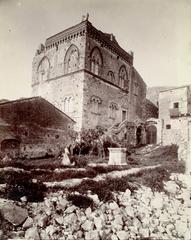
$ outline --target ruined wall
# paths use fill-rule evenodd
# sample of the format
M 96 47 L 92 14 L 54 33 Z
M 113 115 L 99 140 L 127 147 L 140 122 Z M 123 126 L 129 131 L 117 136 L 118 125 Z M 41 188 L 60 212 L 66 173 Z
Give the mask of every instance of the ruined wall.
M 143 106 L 142 114 L 142 118 L 145 120 L 149 119 L 150 118 L 158 118 L 158 107 L 151 102 L 150 100 L 146 99 L 145 100 Z

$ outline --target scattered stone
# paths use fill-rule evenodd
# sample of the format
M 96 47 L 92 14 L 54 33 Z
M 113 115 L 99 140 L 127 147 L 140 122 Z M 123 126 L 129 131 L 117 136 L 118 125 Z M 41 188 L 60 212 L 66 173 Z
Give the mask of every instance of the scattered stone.
M 41 240 L 50 240 L 49 236 L 48 235 L 45 230 L 42 229 L 40 232 L 40 236 Z
M 129 236 L 129 234 L 125 231 L 121 230 L 123 231 L 118 231 L 117 234 L 118 239 L 119 237 L 119 240 L 127 240 Z
M 139 234 L 143 237 L 145 238 L 149 237 L 149 229 L 147 228 L 140 228 L 139 230 Z
M 73 205 L 69 207 L 65 210 L 65 214 L 73 213 L 77 208 L 77 207 Z
M 36 216 L 35 220 L 37 221 L 37 225 L 43 228 L 47 225 L 48 220 L 48 216 L 43 214 L 44 215 L 40 215 Z
M 178 192 L 179 188 L 177 184 L 173 181 L 167 181 L 169 182 L 165 182 L 164 187 L 165 190 L 171 194 L 176 194 Z
M 3 240 L 3 236 L 4 234 L 2 230 L 0 230 L 0 240 Z
M 33 225 L 33 219 L 30 217 L 29 216 L 23 224 L 22 227 L 25 229 L 31 228 Z
M 53 235 L 57 230 L 55 226 L 51 225 L 48 226 L 48 228 L 47 226 L 45 230 L 47 234 L 51 237 L 53 236 Z
M 151 204 L 150 202 L 152 208 L 157 209 L 162 209 L 163 205 L 163 197 L 159 194 L 158 194 L 151 200 Z
M 89 231 L 85 233 L 85 240 L 99 240 L 100 239 L 99 234 L 97 230 L 91 230 L 93 231 Z
M 114 234 L 111 235 L 111 240 L 119 240 L 117 236 Z
M 25 239 L 28 240 L 40 240 L 40 238 L 37 227 L 33 227 L 28 229 L 27 230 L 25 233 Z
M 69 203 L 65 198 L 61 198 L 63 199 L 59 200 L 59 202 L 58 202 L 60 207 L 64 210 L 68 205 Z
M 99 198 L 97 194 L 88 194 L 87 196 L 93 200 L 96 205 L 97 203 L 97 206 L 100 202 Z
M 117 203 L 116 202 L 112 202 L 109 204 L 109 208 L 112 210 L 118 209 L 119 207 Z
M 75 213 L 70 213 L 72 214 L 69 214 L 64 217 L 64 221 L 66 225 L 70 225 L 75 223 L 77 220 L 78 219 Z
M 28 216 L 28 213 L 26 209 L 19 207 L 12 203 L 6 203 L 0 211 L 4 218 L 5 219 L 9 222 L 15 226 L 19 226 L 20 225 L 25 221 Z
M 182 222 L 184 221 L 177 220 L 175 226 L 176 231 L 178 232 L 180 236 L 184 236 L 188 229 L 187 224 L 187 222 Z
M 54 218 L 57 223 L 61 225 L 64 223 L 64 219 L 63 216 L 58 216 L 60 215 L 56 216 L 54 217 L 56 218 Z
M 93 230 L 94 224 L 92 221 L 88 220 L 86 220 L 81 226 L 84 231 L 89 231 Z
M 95 217 L 94 219 L 94 223 L 96 227 L 97 230 L 101 230 L 104 226 L 103 223 L 104 225 L 103 220 L 101 217 Z
M 86 216 L 90 216 L 90 215 L 92 211 L 90 207 L 88 207 L 85 211 Z
M 134 216 L 134 211 L 132 207 L 131 206 L 127 206 L 125 209 L 126 214 L 131 217 L 133 218 Z
M 20 200 L 24 203 L 28 202 L 27 201 L 27 197 L 25 196 L 21 197 Z

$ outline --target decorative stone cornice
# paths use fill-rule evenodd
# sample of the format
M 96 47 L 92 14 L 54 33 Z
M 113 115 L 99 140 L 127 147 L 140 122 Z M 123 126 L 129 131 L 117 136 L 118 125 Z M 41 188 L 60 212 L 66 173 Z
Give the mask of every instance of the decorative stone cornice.
M 123 49 L 121 48 L 115 39 L 115 38 L 112 34 L 108 34 L 104 33 L 99 30 L 98 30 L 87 20 L 85 20 L 80 23 L 61 32 L 46 39 L 45 45 L 46 49 L 49 49 L 53 47 L 58 47 L 58 45 L 64 42 L 77 37 L 82 36 L 86 34 L 89 37 L 95 40 L 101 44 L 101 46 L 106 48 L 131 65 L 133 65 L 133 55 L 128 53 Z
M 46 39 L 45 45 L 47 49 L 58 46 L 61 43 L 76 37 L 84 35 L 85 33 L 87 22 L 88 21 L 84 21 L 80 23 L 63 31 L 56 34 Z
M 118 55 L 118 57 L 120 57 L 125 61 L 132 65 L 133 65 L 133 56 L 121 48 L 113 36 L 113 34 L 106 34 L 102 32 L 101 31 L 96 29 L 90 22 L 87 22 L 87 35 L 92 38 L 101 43 L 101 46 L 106 48 L 110 50 L 112 52 Z

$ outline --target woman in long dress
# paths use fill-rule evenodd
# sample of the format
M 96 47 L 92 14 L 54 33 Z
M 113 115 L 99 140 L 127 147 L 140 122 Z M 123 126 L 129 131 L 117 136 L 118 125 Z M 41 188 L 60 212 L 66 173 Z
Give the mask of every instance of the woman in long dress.
M 63 155 L 61 164 L 64 165 L 70 165 L 71 164 L 69 156 L 70 154 L 68 148 L 69 147 L 65 147 Z

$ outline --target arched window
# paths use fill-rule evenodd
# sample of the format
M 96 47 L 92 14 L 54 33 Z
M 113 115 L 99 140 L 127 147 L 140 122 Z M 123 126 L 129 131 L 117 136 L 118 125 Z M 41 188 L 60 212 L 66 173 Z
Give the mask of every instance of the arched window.
M 71 96 L 67 96 L 69 97 L 65 97 L 64 102 L 63 109 L 65 113 L 69 114 L 73 113 L 74 109 L 74 98 Z
M 110 102 L 109 109 L 110 109 L 109 114 L 110 116 L 108 117 L 115 119 L 117 115 L 118 105 L 116 103 L 112 102 L 111 104 Z
M 92 50 L 90 58 L 91 64 L 90 62 L 91 66 L 91 72 L 97 75 L 99 75 L 101 73 L 101 69 L 103 64 L 102 57 L 100 50 L 96 47 Z
M 79 52 L 78 48 L 74 45 L 71 45 L 67 51 L 65 56 L 64 63 L 65 74 L 73 72 L 79 69 Z
M 114 73 L 111 71 L 109 71 L 107 75 L 108 76 L 108 80 L 114 83 L 115 79 Z
M 49 76 L 50 62 L 48 58 L 49 57 L 43 57 L 43 58 L 40 62 L 37 69 L 38 81 L 39 82 L 43 82 L 48 79 Z
M 119 71 L 119 86 L 124 89 L 127 89 L 128 87 L 128 77 L 127 72 L 125 66 L 121 66 L 120 70 Z
M 102 102 L 100 98 L 96 96 L 92 96 L 90 100 L 91 105 L 91 109 L 92 113 L 98 114 L 99 112 L 99 107 L 101 103 Z

